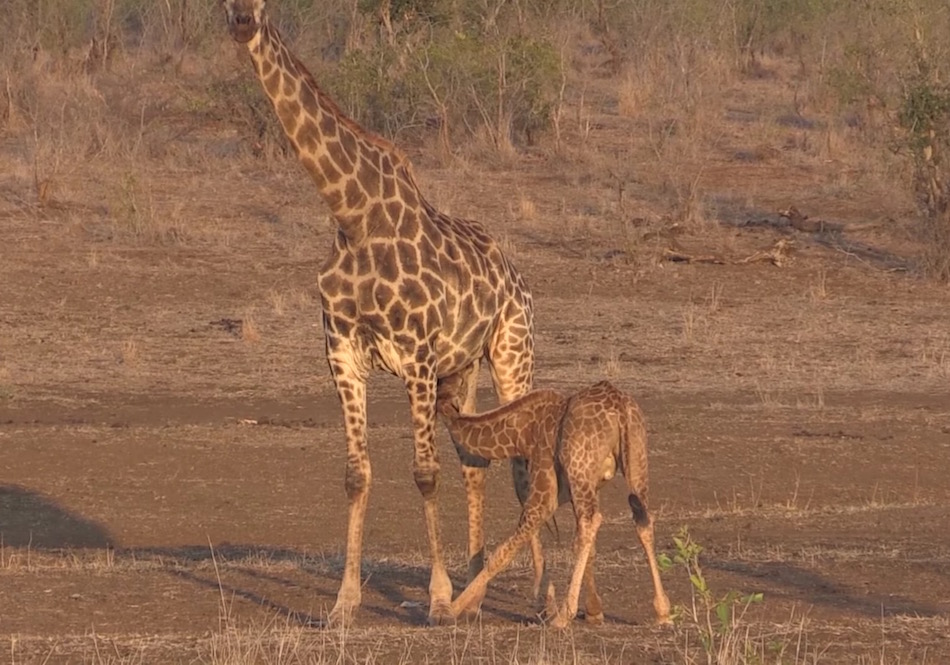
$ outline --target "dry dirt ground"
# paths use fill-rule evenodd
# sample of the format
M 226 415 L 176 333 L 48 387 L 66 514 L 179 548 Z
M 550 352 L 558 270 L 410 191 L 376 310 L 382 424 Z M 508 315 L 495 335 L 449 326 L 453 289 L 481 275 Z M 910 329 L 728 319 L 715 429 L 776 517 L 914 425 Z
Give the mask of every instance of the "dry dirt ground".
M 403 389 L 390 376 L 374 376 L 369 400 L 374 481 L 365 537 L 363 609 L 347 633 L 313 627 L 332 603 L 340 580 L 345 529 L 344 448 L 338 407 L 325 364 L 315 279 L 333 230 L 306 176 L 292 159 L 252 157 L 226 118 L 197 127 L 157 116 L 147 127 L 165 151 L 151 163 L 89 161 L 58 170 L 54 187 L 37 202 L 30 135 L 9 131 L 0 149 L 0 662 L 313 662 L 550 663 L 705 662 L 696 627 L 686 621 L 670 631 L 653 627 L 649 579 L 619 484 L 605 487 L 597 566 L 607 611 L 606 625 L 553 633 L 532 622 L 527 557 L 494 583 L 478 624 L 425 628 L 427 561 L 421 503 L 410 474 L 411 442 Z M 914 271 L 906 193 L 835 151 L 805 149 L 842 139 L 816 124 L 788 122 L 791 84 L 780 77 L 736 83 L 711 132 L 693 149 L 663 155 L 647 138 L 655 128 L 620 114 L 608 91 L 588 93 L 566 137 L 570 160 L 539 152 L 487 164 L 474 158 L 441 165 L 419 152 L 418 177 L 438 206 L 482 220 L 506 246 L 531 284 L 537 305 L 538 386 L 571 390 L 605 377 L 639 397 L 649 422 L 652 488 L 660 551 L 672 551 L 672 536 L 683 525 L 704 548 L 701 561 L 713 593 L 762 592 L 729 637 L 760 662 L 944 663 L 950 661 L 950 397 L 950 291 Z M 442 430 L 444 536 L 456 589 L 464 582 L 465 511 L 457 460 Z M 487 528 L 492 544 L 509 534 L 518 515 L 506 468 L 495 464 L 490 477 Z M 544 535 L 562 587 L 570 566 L 571 514 L 560 510 L 560 540 Z M 793 204 L 832 229 L 797 232 L 775 213 Z M 673 604 L 691 606 L 688 576 L 677 568 L 664 576 Z M 793 241 L 785 262 L 739 261 L 782 240 Z M 604 154 L 629 168 L 626 187 L 599 160 Z M 668 261 L 670 246 L 683 255 L 723 257 L 722 263 Z M 493 404 L 488 378 L 483 376 L 482 406 Z M 692 172 L 683 191 L 670 171 Z

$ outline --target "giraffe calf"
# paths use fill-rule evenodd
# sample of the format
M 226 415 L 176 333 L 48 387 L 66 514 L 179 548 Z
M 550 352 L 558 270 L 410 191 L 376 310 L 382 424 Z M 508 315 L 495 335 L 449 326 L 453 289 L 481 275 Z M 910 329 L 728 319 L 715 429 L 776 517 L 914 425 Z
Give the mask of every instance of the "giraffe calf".
M 654 589 L 654 606 L 659 623 L 670 622 L 670 604 L 662 586 L 654 550 L 654 526 L 645 502 L 648 489 L 646 435 L 642 414 L 633 399 L 604 380 L 567 398 L 551 390 L 536 390 L 491 411 L 467 416 L 459 412 L 461 380 L 453 376 L 440 381 L 437 406 L 456 444 L 474 455 L 495 460 L 519 457 L 527 460 L 528 478 L 516 478 L 516 489 L 524 507 L 516 532 L 492 552 L 484 568 L 452 603 L 451 610 L 454 617 L 478 609 L 491 579 L 508 566 L 522 546 L 536 535 L 560 504 L 572 502 L 577 526 L 574 544 L 575 564 L 565 600 L 561 608 L 553 608 L 553 594 L 548 590 L 549 608 L 554 626 L 564 627 L 576 616 L 582 582 L 586 588 L 585 607 L 587 620 L 598 624 L 603 619 L 602 602 L 594 583 L 593 564 L 596 535 L 602 521 L 598 500 L 598 489 L 620 469 L 629 489 L 628 499 L 639 538 L 650 568 Z M 536 594 L 541 582 L 536 578 Z

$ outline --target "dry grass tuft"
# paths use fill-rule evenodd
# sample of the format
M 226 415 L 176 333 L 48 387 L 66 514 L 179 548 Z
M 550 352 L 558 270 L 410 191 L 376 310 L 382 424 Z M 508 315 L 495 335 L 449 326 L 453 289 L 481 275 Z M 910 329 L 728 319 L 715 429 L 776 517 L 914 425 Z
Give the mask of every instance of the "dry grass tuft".
M 255 344 L 261 341 L 261 334 L 252 310 L 248 309 L 241 320 L 240 335 L 241 340 L 249 344 Z
M 521 221 L 531 221 L 535 219 L 537 215 L 537 208 L 535 203 L 531 199 L 526 197 L 524 193 L 522 193 L 519 199 L 518 203 L 517 218 Z
M 138 342 L 133 338 L 129 338 L 123 342 L 120 355 L 120 363 L 126 366 L 132 366 L 137 365 L 140 359 Z

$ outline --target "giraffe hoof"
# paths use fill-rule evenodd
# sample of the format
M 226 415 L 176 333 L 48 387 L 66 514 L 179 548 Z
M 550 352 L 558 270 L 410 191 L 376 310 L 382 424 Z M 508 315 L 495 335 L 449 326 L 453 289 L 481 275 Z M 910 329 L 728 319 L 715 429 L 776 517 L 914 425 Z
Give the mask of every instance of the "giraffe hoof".
M 570 624 L 569 619 L 563 613 L 559 613 L 550 620 L 549 625 L 553 628 L 559 630 L 564 630 L 568 628 Z
M 338 603 L 330 612 L 324 625 L 329 628 L 341 627 L 350 625 L 356 612 L 357 607 L 340 607 Z
M 431 626 L 450 625 L 455 623 L 455 616 L 452 611 L 451 605 L 447 602 L 443 601 L 433 602 L 430 608 L 428 619 L 428 624 Z
M 341 594 L 327 617 L 326 625 L 329 627 L 335 627 L 349 625 L 352 621 L 361 603 L 361 599 L 359 595 L 354 596 Z
M 592 613 L 585 614 L 585 622 L 591 625 L 602 625 L 604 621 L 604 615 L 601 611 L 601 613 L 590 614 Z

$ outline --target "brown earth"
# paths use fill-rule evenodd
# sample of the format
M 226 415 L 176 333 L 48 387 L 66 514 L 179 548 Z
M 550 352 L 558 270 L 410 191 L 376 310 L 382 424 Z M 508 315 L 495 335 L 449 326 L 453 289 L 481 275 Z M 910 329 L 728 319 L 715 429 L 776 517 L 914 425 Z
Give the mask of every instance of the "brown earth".
M 411 442 L 403 390 L 391 376 L 375 375 L 369 392 L 374 479 L 364 549 L 364 605 L 355 625 L 345 633 L 317 628 L 340 583 L 346 509 L 342 485 L 344 450 L 338 407 L 325 365 L 315 281 L 333 230 L 304 173 L 290 160 L 231 157 L 223 147 L 238 142 L 226 120 L 167 142 L 165 159 L 139 172 L 135 229 L 117 211 L 118 167 L 94 163 L 61 171 L 51 199 L 33 202 L 27 140 L 10 133 L 0 148 L 0 504 L 0 658 L 16 662 L 598 662 L 683 662 L 702 657 L 696 627 L 687 620 L 671 631 L 653 628 L 649 580 L 620 485 L 605 488 L 597 564 L 607 612 L 606 625 L 553 634 L 532 622 L 527 557 L 494 582 L 479 623 L 455 628 L 424 628 L 428 566 L 420 498 L 410 476 Z M 731 638 L 766 662 L 949 662 L 950 604 L 950 292 L 914 270 L 907 200 L 842 156 L 817 156 L 794 146 L 822 140 L 820 128 L 787 126 L 780 111 L 791 93 L 781 78 L 735 84 L 734 102 L 769 127 L 769 151 L 730 113 L 723 113 L 715 144 L 666 166 L 635 139 L 646 131 L 604 99 L 588 98 L 594 122 L 571 161 L 539 152 L 486 169 L 464 161 L 442 168 L 419 154 L 419 178 L 438 206 L 482 220 L 505 244 L 532 286 L 537 306 L 538 386 L 571 390 L 605 377 L 639 397 L 650 428 L 652 494 L 661 551 L 672 552 L 672 537 L 683 524 L 705 549 L 700 562 L 717 598 L 732 590 L 765 594 L 742 617 Z M 465 511 L 457 461 L 443 431 L 442 517 L 455 588 L 464 582 Z M 701 219 L 678 219 L 656 201 L 677 200 L 658 173 L 662 168 L 702 172 Z M 511 532 L 518 514 L 506 470 L 496 464 L 490 478 L 487 529 L 494 544 Z M 561 509 L 560 540 L 544 535 L 562 587 L 570 566 L 571 514 Z M 623 199 L 594 157 L 616 149 L 634 167 Z M 794 230 L 776 212 L 793 205 L 831 225 L 808 232 Z M 689 579 L 678 567 L 665 576 L 673 604 L 691 606 Z M 737 262 L 781 240 L 794 240 L 786 262 Z M 724 263 L 672 262 L 662 252 L 671 248 L 685 256 L 724 258 Z M 178 164 L 175 154 L 209 155 Z M 481 405 L 493 403 L 487 376 Z

